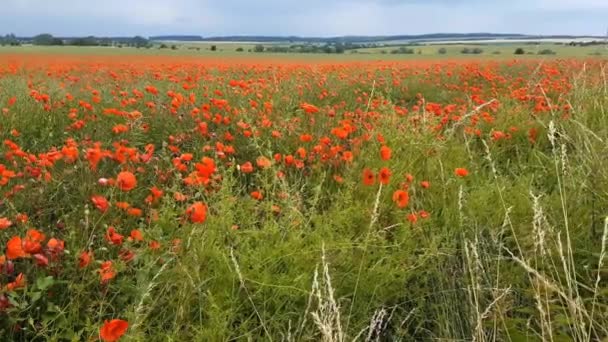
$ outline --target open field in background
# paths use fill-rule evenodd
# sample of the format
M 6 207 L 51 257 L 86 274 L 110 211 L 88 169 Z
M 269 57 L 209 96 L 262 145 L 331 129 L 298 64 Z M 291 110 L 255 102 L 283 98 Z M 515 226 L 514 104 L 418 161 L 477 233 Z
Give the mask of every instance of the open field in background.
M 578 58 L 452 57 L 375 61 L 373 55 L 319 55 L 247 54 L 225 59 L 209 52 L 108 49 L 109 48 L 0 48 L 0 341 L 92 341 L 120 335 L 124 341 L 572 341 L 605 341 L 608 335 L 608 269 L 606 259 L 608 236 L 608 88 L 606 59 L 582 55 Z
M 253 53 L 256 43 L 214 42 L 163 42 L 169 48 L 159 49 L 159 42 L 151 49 L 126 47 L 121 48 L 112 47 L 37 46 L 27 45 L 16 47 L 0 47 L 0 54 L 7 53 L 27 53 L 70 54 L 93 55 L 149 55 L 172 56 L 212 56 L 220 58 L 229 57 L 263 58 L 274 57 L 285 59 L 298 59 L 361 60 L 396 60 L 462 58 L 467 59 L 475 58 L 486 59 L 537 58 L 540 51 L 549 49 L 556 54 L 552 55 L 540 55 L 544 58 L 556 58 L 608 56 L 608 47 L 603 45 L 589 46 L 573 46 L 551 43 L 532 44 L 528 43 L 456 43 L 413 45 L 395 45 L 349 50 L 342 54 L 312 53 Z M 415 50 L 413 54 L 391 54 L 391 51 L 398 49 L 404 47 Z M 484 51 L 480 54 L 462 54 L 464 48 L 472 49 L 480 48 Z M 261 44 L 267 47 L 272 46 L 286 47 L 298 44 Z M 516 48 L 523 48 L 526 55 L 514 55 Z M 446 49 L 444 54 L 439 53 L 439 49 Z M 216 47 L 218 51 L 211 51 L 212 46 Z M 242 52 L 235 51 L 239 48 L 243 48 Z M 175 50 L 170 49 L 172 45 L 176 46 Z

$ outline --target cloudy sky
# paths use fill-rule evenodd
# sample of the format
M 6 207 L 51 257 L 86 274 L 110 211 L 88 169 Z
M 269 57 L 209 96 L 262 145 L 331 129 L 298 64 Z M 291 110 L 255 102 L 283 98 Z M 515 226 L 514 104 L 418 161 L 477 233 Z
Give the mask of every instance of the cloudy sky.
M 134 35 L 193 34 L 206 36 L 223 35 L 290 35 L 313 36 L 405 34 L 448 32 L 478 32 L 587 35 L 605 35 L 608 27 L 608 0 L 305 0 L 96 0 L 1 0 L 0 34 L 12 32 L 22 36 L 45 32 L 60 36 L 73 36 L 94 35 L 103 36 Z

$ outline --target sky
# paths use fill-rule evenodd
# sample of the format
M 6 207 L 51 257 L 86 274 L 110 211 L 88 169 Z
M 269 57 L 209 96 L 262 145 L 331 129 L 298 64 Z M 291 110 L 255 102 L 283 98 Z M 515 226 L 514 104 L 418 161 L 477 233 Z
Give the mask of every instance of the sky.
M 56 36 L 130 36 L 139 35 L 146 36 L 172 34 L 189 34 L 205 36 L 238 35 L 289 35 L 326 37 L 344 35 L 380 35 L 483 32 L 502 33 L 594 35 L 605 35 L 608 28 L 608 0 L 305 0 L 97 0 L 1 0 L 2 19 L 0 23 L 0 34 L 14 33 L 20 36 L 31 36 L 40 33 L 50 33 Z

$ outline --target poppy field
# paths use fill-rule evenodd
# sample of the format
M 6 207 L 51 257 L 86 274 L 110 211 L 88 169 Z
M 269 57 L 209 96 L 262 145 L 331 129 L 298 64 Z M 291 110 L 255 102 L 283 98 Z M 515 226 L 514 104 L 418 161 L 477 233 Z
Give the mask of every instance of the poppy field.
M 608 237 L 608 87 L 604 59 L 376 61 L 217 60 L 174 56 L 56 56 L 0 54 L 0 340 L 7 341 L 463 341 L 601 341 L 608 338 L 608 269 L 605 250 Z

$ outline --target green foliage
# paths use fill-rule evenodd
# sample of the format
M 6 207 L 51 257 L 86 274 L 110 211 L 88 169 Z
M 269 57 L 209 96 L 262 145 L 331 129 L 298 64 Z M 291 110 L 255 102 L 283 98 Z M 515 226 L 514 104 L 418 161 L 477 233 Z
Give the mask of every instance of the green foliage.
M 6 46 L 4 45 L 13 46 L 19 46 L 22 44 L 21 43 L 14 34 L 10 33 L 12 34 L 8 34 L 3 37 L 0 36 L 0 46 Z
M 40 34 L 38 35 L 33 37 L 32 40 L 32 44 L 37 45 L 47 46 L 56 45 L 63 45 L 63 41 L 60 39 L 54 37 L 50 34 Z
M 539 55 L 555 55 L 556 53 L 556 52 L 550 49 L 543 49 L 538 52 Z
M 414 54 L 415 52 L 416 51 L 412 48 L 410 48 L 403 46 L 395 50 L 391 50 L 390 54 Z
M 482 49 L 477 47 L 475 48 L 470 48 L 466 47 L 461 50 L 462 55 L 463 54 L 481 54 L 485 51 Z

